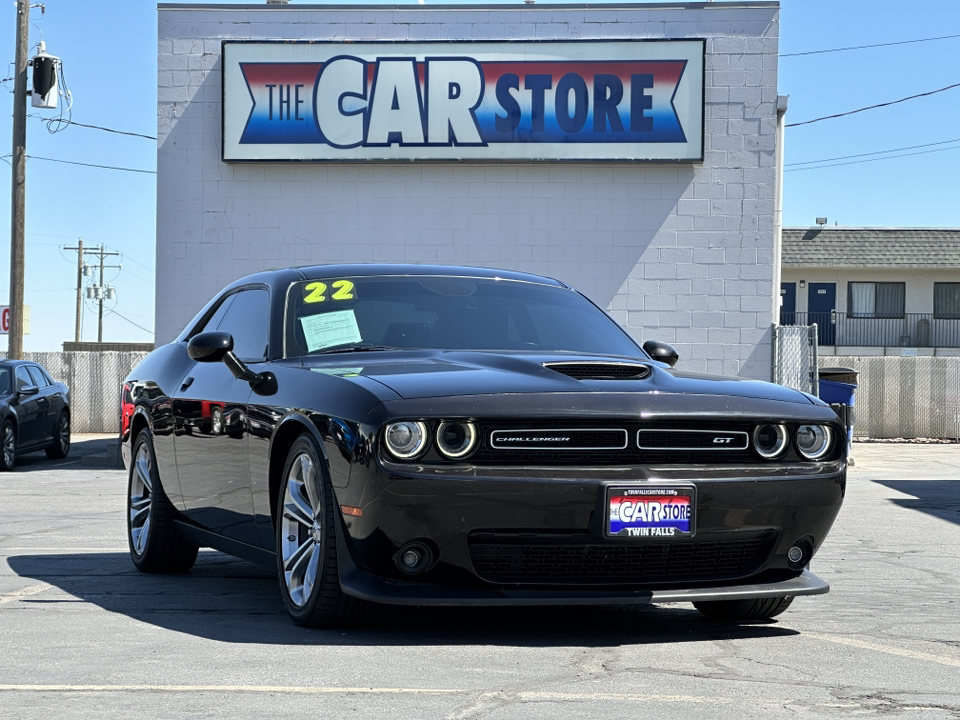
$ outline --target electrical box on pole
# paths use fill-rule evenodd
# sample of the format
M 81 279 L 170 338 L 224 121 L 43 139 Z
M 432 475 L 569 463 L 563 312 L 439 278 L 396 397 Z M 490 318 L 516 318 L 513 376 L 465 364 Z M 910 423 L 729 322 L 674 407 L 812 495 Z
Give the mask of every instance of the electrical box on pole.
M 30 62 L 33 68 L 31 101 L 32 107 L 44 109 L 57 109 L 59 92 L 57 79 L 60 62 L 59 58 L 46 53 L 45 44 L 42 40 L 39 44 L 39 52 Z

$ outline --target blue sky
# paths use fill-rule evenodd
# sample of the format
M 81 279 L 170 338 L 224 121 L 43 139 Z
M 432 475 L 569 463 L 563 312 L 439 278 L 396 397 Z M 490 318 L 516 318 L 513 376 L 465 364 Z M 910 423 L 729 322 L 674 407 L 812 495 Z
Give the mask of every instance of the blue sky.
M 787 129 L 784 217 L 785 225 L 812 225 L 818 216 L 846 226 L 960 226 L 960 188 L 956 169 L 960 154 L 960 87 L 882 109 Z M 35 160 L 27 162 L 26 301 L 31 308 L 31 331 L 24 339 L 25 350 L 56 350 L 74 335 L 76 253 L 61 250 L 83 237 L 85 245 L 102 245 L 121 254 L 122 269 L 107 271 L 106 280 L 117 288 L 117 302 L 108 302 L 103 339 L 110 341 L 152 341 L 154 304 L 155 176 Z M 868 49 L 789 57 L 793 53 L 960 35 L 960 1 L 947 0 L 781 0 L 779 91 L 789 97 L 788 124 L 882 103 L 960 83 L 960 37 Z M 73 99 L 73 121 L 153 136 L 156 132 L 156 2 L 146 0 L 45 0 L 46 12 L 31 10 L 30 45 L 44 39 L 49 53 L 61 57 Z M 153 141 L 73 126 L 51 135 L 39 118 L 28 119 L 27 154 L 38 157 L 154 171 L 156 147 Z M 0 163 L 0 304 L 7 302 L 9 278 L 10 168 Z M 4 79 L 12 75 L 16 9 L 8 0 L 0 13 Z M 798 163 L 899 149 L 909 156 L 865 162 L 886 154 L 836 160 L 855 163 L 815 169 Z M 11 142 L 10 110 L 0 113 L 0 156 L 9 153 Z M 96 307 L 86 304 L 83 339 L 96 340 Z M 12 109 L 12 82 L 3 83 L 5 107 Z

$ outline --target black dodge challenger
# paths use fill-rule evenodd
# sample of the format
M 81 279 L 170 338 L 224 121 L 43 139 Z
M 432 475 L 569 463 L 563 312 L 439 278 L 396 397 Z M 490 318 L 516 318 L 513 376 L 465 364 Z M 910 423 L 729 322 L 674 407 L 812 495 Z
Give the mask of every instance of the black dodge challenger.
M 664 342 L 648 341 L 641 349 L 611 318 L 570 287 L 555 280 L 521 273 L 474 268 L 400 265 L 355 265 L 294 268 L 257 273 L 228 286 L 203 309 L 174 342 L 151 353 L 125 380 L 122 396 L 122 451 L 128 470 L 128 538 L 133 564 L 144 572 L 186 572 L 203 545 L 277 569 L 285 606 L 295 623 L 327 627 L 355 620 L 366 601 L 413 605 L 569 605 L 691 602 L 709 618 L 732 620 L 765 619 L 783 612 L 796 596 L 828 592 L 828 584 L 807 569 L 841 509 L 846 477 L 844 430 L 833 410 L 814 397 L 773 384 L 674 370 L 678 354 Z

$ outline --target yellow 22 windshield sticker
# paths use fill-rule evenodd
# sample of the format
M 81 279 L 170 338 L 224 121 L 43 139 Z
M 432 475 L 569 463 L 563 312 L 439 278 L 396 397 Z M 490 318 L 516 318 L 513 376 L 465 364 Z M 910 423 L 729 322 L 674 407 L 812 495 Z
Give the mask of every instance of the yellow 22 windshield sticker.
M 309 303 L 315 303 L 324 302 L 329 299 L 335 301 L 350 300 L 355 299 L 354 283 L 348 280 L 335 280 L 329 284 L 319 281 L 307 283 L 304 287 L 304 302 Z M 331 291 L 328 296 L 328 291 Z

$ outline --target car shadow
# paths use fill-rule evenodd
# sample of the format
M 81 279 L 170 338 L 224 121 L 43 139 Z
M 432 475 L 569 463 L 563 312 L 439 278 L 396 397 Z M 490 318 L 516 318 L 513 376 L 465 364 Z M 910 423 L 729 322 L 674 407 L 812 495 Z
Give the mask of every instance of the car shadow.
M 118 552 L 22 555 L 6 558 L 10 568 L 20 576 L 47 583 L 69 596 L 47 597 L 42 592 L 17 600 L 25 605 L 88 603 L 162 628 L 222 642 L 268 644 L 317 645 L 493 645 L 529 647 L 572 646 L 597 647 L 780 637 L 800 634 L 773 621 L 749 624 L 723 624 L 708 621 L 689 605 L 647 606 L 465 608 L 407 607 L 368 604 L 362 621 L 353 627 L 328 630 L 305 629 L 294 625 L 285 613 L 274 572 L 214 551 L 204 550 L 190 573 L 179 575 L 147 575 L 134 570 L 128 554 Z
M 107 469 L 106 459 L 108 452 L 108 445 L 118 441 L 117 435 L 87 437 L 75 435 L 72 439 L 70 451 L 67 457 L 62 459 L 49 459 L 43 450 L 35 451 L 22 455 L 18 455 L 14 468 L 14 472 L 46 471 L 51 470 L 88 470 L 94 468 Z
M 960 525 L 960 481 L 956 480 L 873 480 L 877 483 L 902 493 L 913 496 L 913 498 L 894 498 L 889 501 L 903 508 L 921 511 L 939 518 Z

